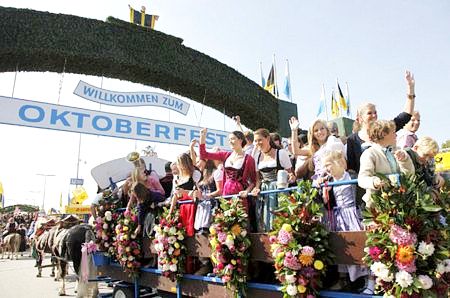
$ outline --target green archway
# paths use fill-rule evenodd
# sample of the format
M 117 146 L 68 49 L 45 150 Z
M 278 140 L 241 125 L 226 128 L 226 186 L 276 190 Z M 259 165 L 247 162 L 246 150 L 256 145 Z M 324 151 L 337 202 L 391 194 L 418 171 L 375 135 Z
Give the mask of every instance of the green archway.
M 288 103 L 278 100 L 255 83 L 228 66 L 204 54 L 183 45 L 181 39 L 157 31 L 139 27 L 111 17 L 105 22 L 69 15 L 55 14 L 30 10 L 0 7 L 0 17 L 2 24 L 0 31 L 0 71 L 42 71 L 61 72 L 65 64 L 65 72 L 110 77 L 152 86 L 178 94 L 209 106 L 230 116 L 239 114 L 244 124 L 253 129 L 263 127 L 273 130 L 284 130 L 279 125 L 280 112 L 291 110 L 292 116 L 298 113 L 292 108 L 293 104 L 287 108 L 281 106 Z

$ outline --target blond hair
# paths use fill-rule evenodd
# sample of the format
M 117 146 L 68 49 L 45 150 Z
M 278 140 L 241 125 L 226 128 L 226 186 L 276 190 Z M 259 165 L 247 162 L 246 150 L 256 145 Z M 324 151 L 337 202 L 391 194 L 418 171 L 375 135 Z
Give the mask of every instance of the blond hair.
M 318 124 L 322 124 L 325 128 L 327 132 L 327 139 L 330 135 L 330 132 L 325 121 L 320 119 L 316 119 L 318 120 L 315 120 L 309 129 L 308 134 L 308 143 L 310 147 L 311 153 L 311 155 L 314 155 L 315 152 L 319 150 L 320 146 L 320 145 L 317 140 L 314 136 L 314 127 Z
M 434 156 L 439 152 L 439 146 L 437 142 L 433 139 L 430 137 L 420 137 L 416 142 L 413 147 L 416 147 L 416 151 L 420 151 L 423 154 L 430 154 Z
M 356 114 L 356 118 L 353 124 L 352 130 L 353 132 L 357 132 L 361 129 L 362 125 L 362 116 L 366 111 L 370 109 L 374 109 L 376 112 L 376 107 L 374 104 L 370 103 L 362 103 L 362 104 L 358 106 L 357 112 Z
M 322 160 L 322 164 L 324 165 L 328 162 L 333 163 L 337 163 L 341 165 L 345 170 L 346 168 L 346 161 L 344 155 L 341 151 L 337 150 L 333 151 L 330 151 L 325 153 Z
M 378 120 L 371 124 L 369 130 L 368 135 L 371 141 L 377 143 L 378 143 L 385 138 L 384 137 L 393 131 L 395 131 L 395 125 L 394 121 Z

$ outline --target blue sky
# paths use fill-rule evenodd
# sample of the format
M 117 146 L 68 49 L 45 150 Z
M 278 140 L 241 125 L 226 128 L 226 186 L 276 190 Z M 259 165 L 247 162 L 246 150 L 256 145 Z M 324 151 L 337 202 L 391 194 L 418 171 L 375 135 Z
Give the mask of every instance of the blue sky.
M 301 126 L 306 129 L 315 119 L 319 105 L 321 84 L 325 84 L 327 101 L 330 97 L 337 77 L 343 87 L 348 81 L 353 112 L 360 103 L 369 101 L 376 104 L 380 119 L 391 119 L 403 109 L 406 90 L 403 73 L 407 68 L 416 75 L 416 107 L 422 114 L 422 123 L 418 135 L 435 137 L 439 144 L 450 138 L 448 131 L 449 126 L 450 46 L 450 2 L 445 0 L 425 1 L 334 1 L 328 0 L 306 1 L 209 1 L 203 0 L 149 1 L 61 1 L 1 0 L 0 5 L 69 14 L 104 20 L 110 15 L 128 21 L 128 3 L 137 9 L 145 4 L 148 12 L 160 15 L 155 29 L 184 39 L 184 45 L 207 54 L 259 83 L 259 62 L 263 64 L 263 74 L 267 77 L 275 53 L 280 86 L 284 79 L 285 60 L 289 58 L 293 99 L 297 105 Z M 48 132 L 36 129 L 0 125 L 3 136 L 21 136 L 10 145 L 7 154 L 21 154 L 23 160 L 12 163 L 5 159 L 1 160 L 0 178 L 9 197 L 34 196 L 37 202 L 42 194 L 42 178 L 34 175 L 41 171 L 55 172 L 57 176 L 47 180 L 47 195 L 59 198 L 61 192 L 67 195 L 69 178 L 74 175 L 77 157 L 78 135 L 70 133 Z M 84 162 L 81 171 L 88 184 L 89 192 L 94 192 L 88 169 L 108 159 L 123 156 L 136 147 L 140 149 L 148 144 L 102 137 L 101 145 L 96 138 L 83 137 L 82 158 Z M 15 95 L 21 98 L 41 101 L 54 100 L 58 93 L 60 76 L 56 74 L 28 74 L 18 73 Z M 232 121 L 214 121 L 218 113 L 206 108 L 203 117 L 199 119 L 201 105 L 195 104 L 188 117 L 171 115 L 171 121 L 220 129 L 234 129 Z M 89 109 L 89 103 L 79 99 L 74 99 L 73 90 L 80 78 L 99 87 L 101 79 L 76 75 L 65 75 L 61 104 L 71 103 Z M 104 88 L 120 91 L 141 91 L 151 87 L 105 79 Z M 10 96 L 12 88 L 14 73 L 0 74 L 0 95 Z M 33 182 L 26 194 L 16 192 L 19 187 L 10 181 L 25 179 L 19 170 L 22 166 L 31 167 L 25 180 Z M 54 164 L 47 158 L 61 155 L 56 138 L 73 150 L 64 149 L 66 157 Z M 166 149 L 161 156 L 170 160 L 185 148 L 171 146 L 170 155 Z M 31 161 L 25 148 L 38 150 L 42 157 Z M 132 109 L 129 114 L 151 118 L 165 112 L 142 115 Z M 52 188 L 51 179 L 60 181 L 65 186 Z M 68 161 L 63 166 L 70 174 L 60 170 L 63 159 Z M 104 146 L 109 146 L 106 155 Z M 157 145 L 162 150 L 165 145 Z M 36 146 L 36 142 L 44 145 Z

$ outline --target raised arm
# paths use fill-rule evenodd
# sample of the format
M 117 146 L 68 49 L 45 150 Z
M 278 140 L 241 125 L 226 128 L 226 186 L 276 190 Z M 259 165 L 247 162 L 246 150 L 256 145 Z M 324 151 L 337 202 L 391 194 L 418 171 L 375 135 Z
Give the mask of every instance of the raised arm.
M 206 138 L 207 130 L 208 129 L 204 128 L 200 131 L 199 147 L 200 157 L 201 159 L 210 160 L 219 160 L 224 162 L 228 156 L 228 153 L 223 151 L 215 152 L 207 152 L 205 142 L 206 144 Z
M 404 113 L 405 112 L 411 115 L 413 114 L 415 102 L 415 81 L 414 76 L 411 72 L 407 70 L 405 73 L 405 79 L 407 86 L 407 96 Z
M 234 119 L 239 130 L 244 133 L 244 132 L 243 128 L 241 124 L 240 117 L 239 115 L 235 115 L 237 116 L 233 116 L 233 120 Z
M 189 146 L 189 150 L 190 156 L 194 165 L 197 163 L 197 155 L 195 151 L 195 146 L 197 142 L 197 140 L 196 139 L 192 139 Z
M 296 118 L 297 117 L 291 117 L 289 120 L 289 124 L 291 128 L 291 142 L 292 152 L 295 156 L 299 155 L 304 156 L 310 156 L 310 150 L 308 149 L 299 148 L 298 134 L 299 122 Z

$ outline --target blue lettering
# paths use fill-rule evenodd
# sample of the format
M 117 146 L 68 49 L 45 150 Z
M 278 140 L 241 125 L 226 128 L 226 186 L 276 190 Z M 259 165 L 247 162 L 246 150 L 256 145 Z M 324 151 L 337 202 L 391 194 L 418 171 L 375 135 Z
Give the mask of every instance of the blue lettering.
M 227 137 L 226 135 L 220 134 L 216 134 L 216 137 L 220 138 L 219 139 L 219 146 L 223 147 L 225 145 L 225 141 Z
M 146 97 L 145 94 L 138 94 L 134 95 L 136 96 L 136 101 L 139 102 L 144 102 L 146 101 Z
M 116 99 L 117 95 L 115 94 L 109 94 L 109 101 L 112 102 L 116 102 Z
M 57 124 L 58 119 L 64 126 L 70 126 L 69 122 L 65 118 L 69 113 L 69 111 L 63 111 L 62 113 L 58 114 L 58 112 L 56 109 L 52 109 L 51 111 L 50 124 Z
M 131 121 L 124 119 L 117 119 L 116 126 L 116 132 L 121 133 L 130 133 L 131 131 Z
M 107 94 L 102 92 L 103 91 L 99 91 L 99 99 L 104 100 L 102 101 L 107 101 Z M 103 94 L 103 99 L 102 97 Z
M 169 132 L 170 132 L 170 128 L 168 126 L 164 125 L 156 124 L 155 127 L 155 137 L 158 138 L 160 137 L 160 134 L 162 134 L 164 135 L 166 139 L 170 139 Z
M 174 130 L 174 140 L 179 140 L 180 135 L 181 136 L 185 136 L 185 133 L 183 133 L 187 130 L 185 128 L 175 127 Z
M 137 134 L 139 135 L 150 136 L 150 123 L 138 121 L 137 124 Z M 145 133 L 145 131 L 148 131 L 148 133 Z
M 206 141 L 205 141 L 207 145 L 213 145 L 217 142 L 216 141 L 214 137 L 215 134 L 211 132 L 208 132 L 206 136 Z
M 86 95 L 90 97 L 92 97 L 93 94 L 95 90 L 90 88 L 89 86 L 84 86 L 84 90 L 83 91 L 84 95 Z
M 92 121 L 92 125 L 94 128 L 95 129 L 101 131 L 106 131 L 110 130 L 112 126 L 112 122 L 111 119 L 105 116 L 103 116 L 97 115 L 99 116 L 95 116 Z M 107 125 L 104 125 L 104 127 L 99 126 L 99 122 L 102 121 Z
M 80 113 L 76 112 L 72 112 L 72 116 L 73 115 L 78 117 L 77 124 L 77 128 L 82 128 L 83 126 L 83 118 L 88 118 L 91 116 L 88 114 Z
M 124 95 L 119 94 L 117 97 L 117 101 L 120 103 L 124 103 L 125 102 L 125 98 Z M 128 98 L 127 99 L 128 101 Z
M 157 103 L 158 103 L 158 96 L 156 95 L 151 95 L 151 98 L 152 102 Z
M 175 108 L 174 106 L 175 109 L 182 110 L 183 108 L 183 103 L 178 102 L 180 101 L 175 101 Z
M 190 133 L 190 140 L 197 139 L 200 137 L 200 134 L 198 130 L 191 130 Z
M 29 105 L 23 105 L 19 110 L 19 118 L 25 121 L 32 122 L 40 122 L 44 119 L 45 113 L 43 109 L 41 107 Z M 26 114 L 26 113 L 28 109 L 32 109 L 31 114 L 27 115 Z M 37 112 L 37 114 L 34 118 L 32 114 L 33 110 Z

